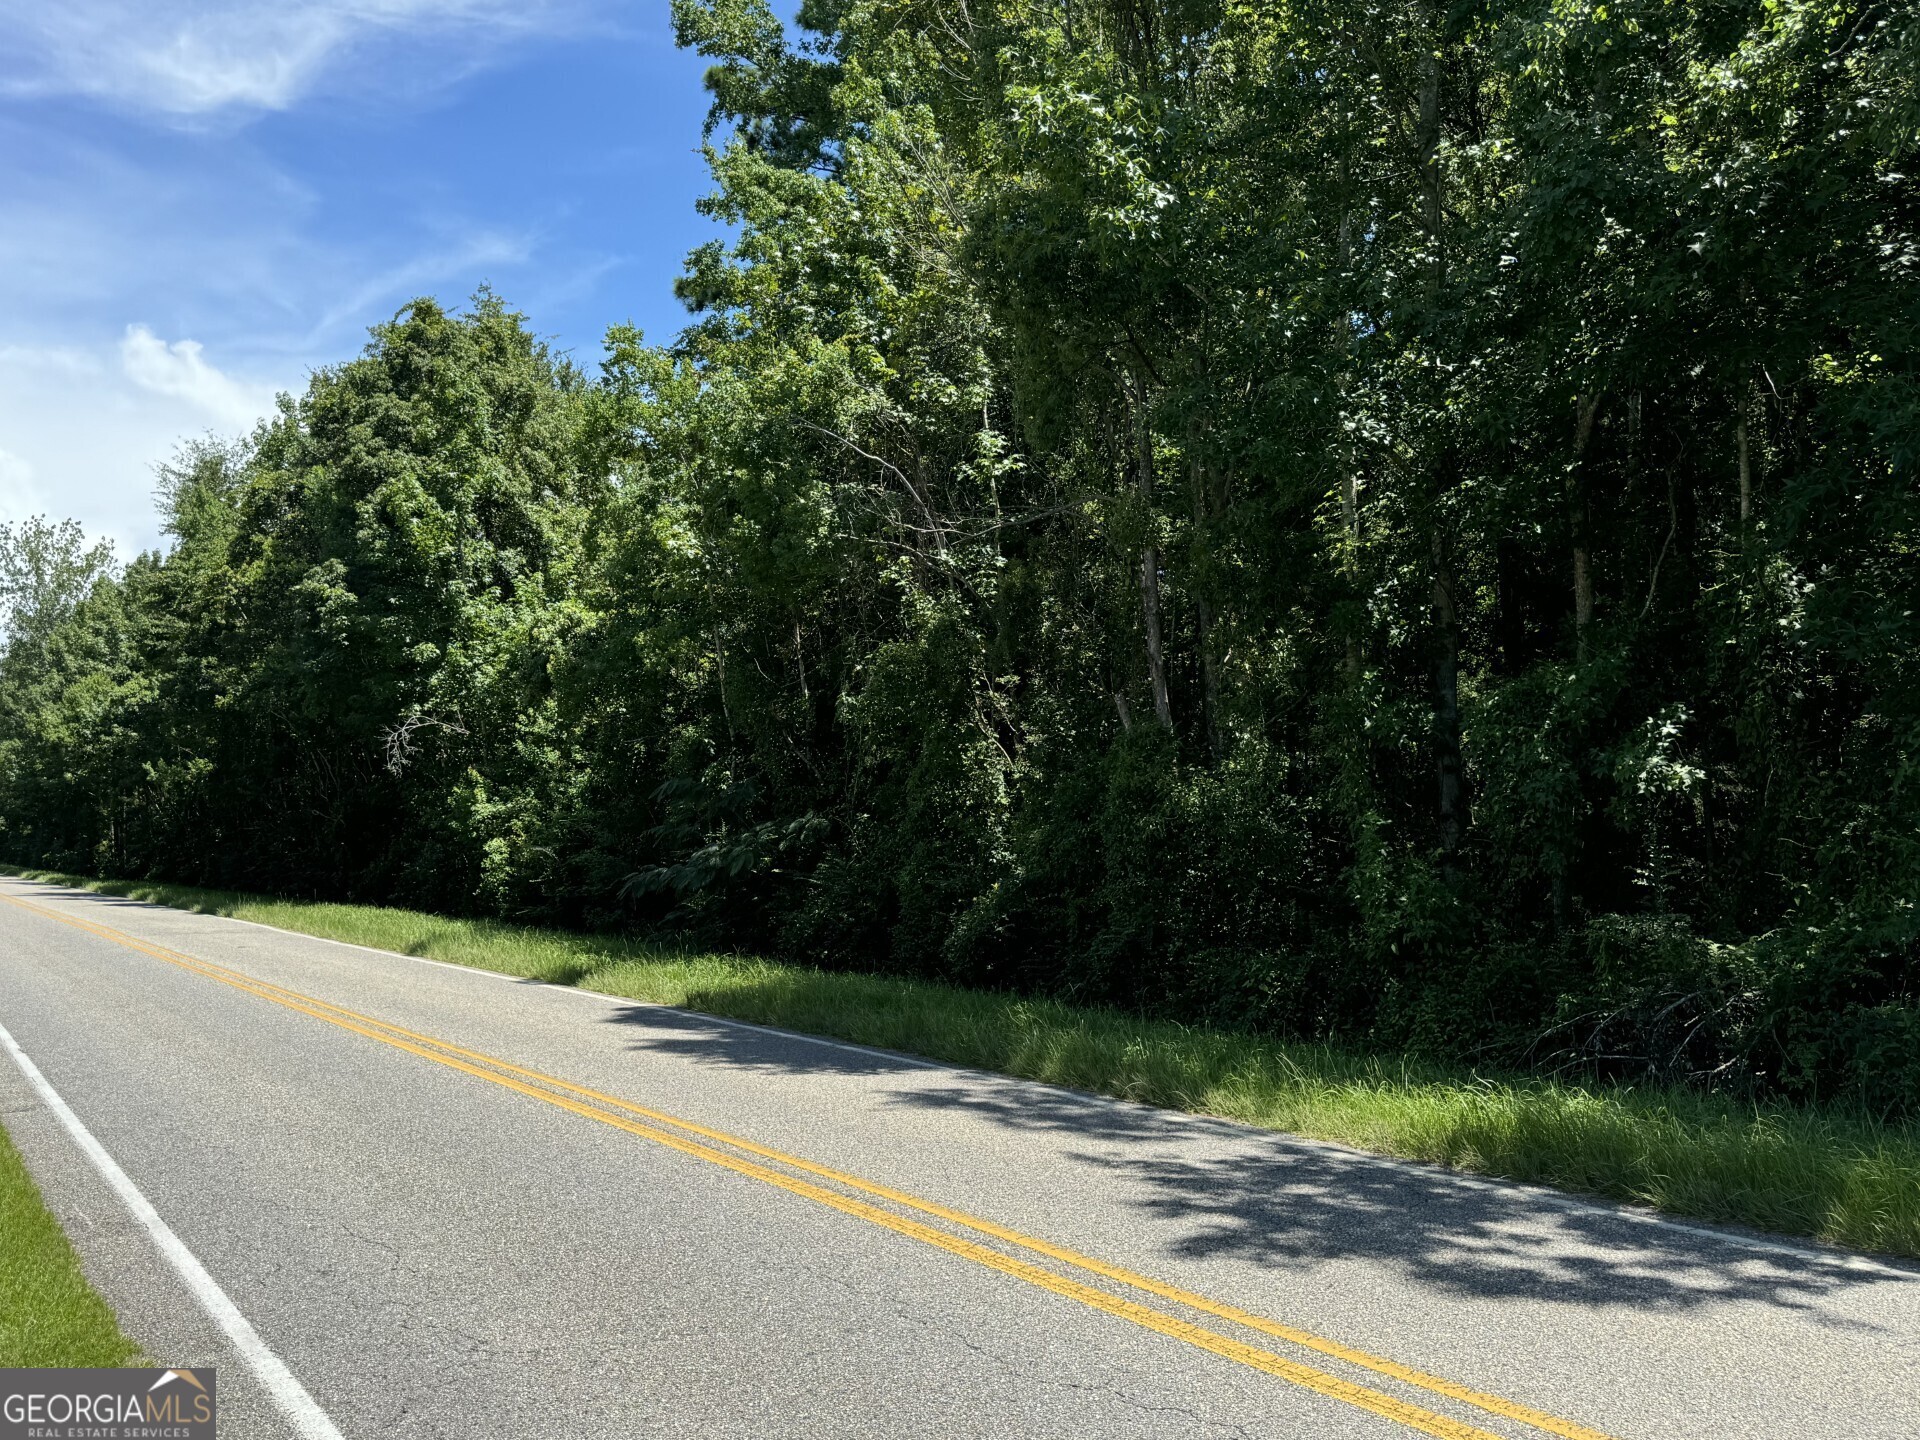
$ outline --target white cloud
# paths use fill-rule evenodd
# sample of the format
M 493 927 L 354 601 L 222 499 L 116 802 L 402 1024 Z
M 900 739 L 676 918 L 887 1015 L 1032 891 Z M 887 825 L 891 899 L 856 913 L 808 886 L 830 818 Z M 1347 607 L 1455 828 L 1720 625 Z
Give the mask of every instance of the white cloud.
M 479 51 L 516 36 L 553 34 L 571 24 L 581 9 L 571 0 L 210 0 L 0 0 L 0 89 L 18 94 L 82 94 L 138 109 L 191 117 L 227 110 L 280 110 L 336 78 L 376 43 L 418 39 L 432 44 L 439 69 L 461 70 L 473 64 Z M 419 89 L 422 77 L 413 73 L 408 88 Z
M 0 450 L 0 520 L 37 512 L 73 517 L 129 554 L 161 542 L 151 500 L 153 469 L 192 436 L 245 434 L 283 388 L 299 392 L 314 367 L 350 359 L 374 323 L 417 294 L 436 293 L 453 305 L 487 279 L 547 324 L 570 279 L 604 269 L 603 247 L 638 242 L 603 222 L 583 259 L 568 216 L 548 200 L 576 182 L 548 184 L 545 151 L 488 156 L 513 182 L 515 165 L 543 169 L 496 192 L 458 148 L 474 125 L 473 146 L 492 148 L 537 120 L 557 132 L 581 128 L 551 87 L 568 83 L 554 66 L 527 81 L 528 118 L 418 103 L 483 65 L 556 50 L 550 41 L 623 35 L 641 8 L 665 18 L 660 2 L 588 6 L 588 0 L 0 0 Z M 575 177 L 579 185 L 628 184 L 639 162 L 625 152 L 617 165 Z M 263 125 L 236 124 L 275 106 L 315 112 Z M 683 133 L 696 134 L 703 101 L 690 98 Z M 595 315 L 569 337 L 590 346 Z M 401 153 L 418 136 L 422 155 Z
M 167 343 L 150 331 L 136 326 L 117 341 L 109 335 L 88 346 L 0 343 L 0 520 L 17 520 L 36 513 L 79 520 L 90 535 L 112 538 L 124 556 L 161 542 L 152 497 L 155 465 L 175 454 L 182 441 L 210 433 L 229 436 L 246 429 L 268 409 L 274 387 L 237 380 L 216 368 L 198 347 Z M 297 372 L 283 377 L 296 384 Z
M 29 462 L 8 450 L 0 449 L 0 522 L 15 521 L 46 510 L 40 494 L 34 482 L 33 468 Z
M 201 344 L 187 339 L 169 344 L 143 325 L 129 325 L 119 347 L 123 373 L 137 386 L 154 394 L 185 401 L 208 419 L 225 428 L 245 428 L 272 408 L 273 391 L 233 379 L 205 361 Z

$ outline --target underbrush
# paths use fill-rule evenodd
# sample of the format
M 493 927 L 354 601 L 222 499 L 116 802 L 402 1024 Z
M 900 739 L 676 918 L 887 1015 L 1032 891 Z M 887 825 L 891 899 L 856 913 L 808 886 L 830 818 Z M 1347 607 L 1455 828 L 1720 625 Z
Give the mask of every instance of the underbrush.
M 1522 1076 L 1487 1076 L 1397 1057 L 1150 1020 L 1126 1013 L 916 981 L 677 950 L 644 941 L 453 918 L 393 908 L 286 900 L 151 882 L 113 882 L 47 872 L 11 870 L 7 873 L 407 954 L 927 1056 L 952 1063 L 1337 1142 L 1389 1155 L 1879 1252 L 1920 1257 L 1920 1127 L 1885 1122 L 1856 1109 L 1754 1103 L 1678 1086 L 1595 1086 Z

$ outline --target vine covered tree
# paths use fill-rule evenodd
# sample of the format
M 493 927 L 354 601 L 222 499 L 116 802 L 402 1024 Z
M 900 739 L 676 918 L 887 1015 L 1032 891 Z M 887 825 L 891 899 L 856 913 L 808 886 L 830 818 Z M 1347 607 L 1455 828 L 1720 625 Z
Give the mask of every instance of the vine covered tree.
M 680 283 L 690 324 L 663 347 L 617 328 L 597 375 L 553 355 L 491 294 L 457 314 L 418 300 L 248 438 L 188 448 L 161 478 L 169 548 L 116 569 L 71 530 L 28 525 L 0 546 L 9 627 L 0 668 L 0 845 L 12 859 L 617 926 L 664 926 L 789 955 L 1519 1064 L 1571 1064 L 1920 1108 L 1920 480 L 1920 89 L 1920 24 L 1907 9 L 1849 0 L 1325 4 L 1323 0 L 808 0 L 791 26 L 764 0 L 675 0 L 679 38 L 709 60 L 711 212 L 729 236 L 692 254 Z

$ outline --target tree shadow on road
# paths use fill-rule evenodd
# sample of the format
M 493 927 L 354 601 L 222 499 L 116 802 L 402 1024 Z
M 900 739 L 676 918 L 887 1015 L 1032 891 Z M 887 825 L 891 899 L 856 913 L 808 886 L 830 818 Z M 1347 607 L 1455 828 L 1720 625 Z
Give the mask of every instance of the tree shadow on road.
M 1864 1326 L 1820 1306 L 1821 1299 L 1861 1287 L 1920 1285 L 1920 1266 L 1854 1261 L 1844 1253 L 1758 1248 L 1740 1232 L 1684 1229 L 1635 1212 L 1413 1162 L 1389 1160 L 1205 1117 L 1155 1109 L 1012 1078 L 954 1072 L 879 1052 L 842 1048 L 676 1010 L 628 1006 L 611 1019 L 646 1032 L 635 1047 L 732 1069 L 798 1075 L 898 1078 L 879 1098 L 888 1110 L 964 1115 L 982 1125 L 1041 1138 L 1040 1152 L 1070 1161 L 1088 1195 L 1132 1208 L 1169 1258 L 1190 1261 L 1230 1258 L 1297 1273 L 1355 1260 L 1386 1268 L 1430 1293 L 1485 1302 L 1507 1300 L 1638 1310 L 1692 1311 L 1736 1301 L 1807 1311 L 1813 1322 L 1842 1329 Z

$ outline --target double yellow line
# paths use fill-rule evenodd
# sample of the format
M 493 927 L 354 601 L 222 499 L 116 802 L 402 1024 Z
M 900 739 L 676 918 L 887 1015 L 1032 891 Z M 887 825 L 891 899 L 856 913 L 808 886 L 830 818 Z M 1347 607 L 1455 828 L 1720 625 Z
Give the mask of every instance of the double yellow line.
M 305 995 L 94 922 L 2 894 L 9 903 L 351 1032 L 784 1190 L 1143 1327 L 1443 1440 L 1502 1440 L 1494 1433 L 1232 1337 L 969 1237 L 983 1237 L 1117 1287 L 1210 1316 L 1567 1440 L 1612 1440 L 1601 1432 L 1427 1373 L 876 1183 Z M 951 1229 L 929 1224 L 915 1215 L 930 1217 Z

